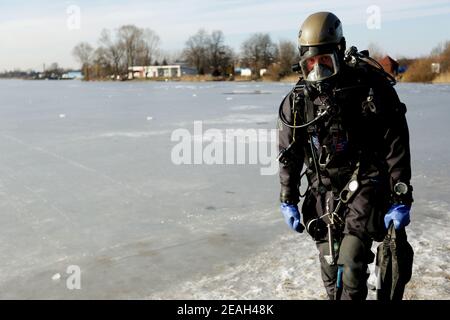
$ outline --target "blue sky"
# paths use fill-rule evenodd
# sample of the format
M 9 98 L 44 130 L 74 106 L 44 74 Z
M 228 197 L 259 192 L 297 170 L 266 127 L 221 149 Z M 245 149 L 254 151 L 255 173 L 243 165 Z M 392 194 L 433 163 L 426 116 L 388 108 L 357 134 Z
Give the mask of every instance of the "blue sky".
M 282 39 L 295 41 L 299 26 L 308 15 L 317 11 L 332 11 L 341 18 L 348 44 L 356 45 L 361 49 L 374 42 L 393 57 L 408 56 L 414 57 L 426 54 L 441 41 L 450 40 L 450 0 L 379 0 L 344 0 L 340 1 L 302 0 L 283 0 L 277 1 L 257 0 L 127 0 L 80 0 L 76 1 L 24 0 L 0 0 L 0 69 L 28 68 L 41 69 L 44 63 L 58 62 L 65 67 L 78 67 L 71 54 L 72 48 L 80 41 L 87 41 L 95 46 L 102 28 L 114 29 L 125 24 L 132 24 L 153 29 L 162 39 L 161 48 L 168 52 L 181 51 L 187 38 L 201 28 L 208 30 L 222 30 L 225 34 L 226 42 L 238 51 L 242 41 L 254 32 L 269 32 L 275 42 Z M 74 5 L 81 9 L 80 29 L 71 30 L 66 26 L 70 16 L 67 12 L 67 8 Z M 379 7 L 380 29 L 367 28 L 367 21 L 374 16 L 366 11 L 373 5 Z

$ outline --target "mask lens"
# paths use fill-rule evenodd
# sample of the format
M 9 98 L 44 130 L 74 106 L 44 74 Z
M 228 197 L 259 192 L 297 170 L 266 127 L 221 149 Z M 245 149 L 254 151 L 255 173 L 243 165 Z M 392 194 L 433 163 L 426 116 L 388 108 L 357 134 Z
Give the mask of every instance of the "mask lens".
M 321 54 L 309 58 L 303 59 L 300 63 L 301 68 L 305 79 L 309 81 L 319 81 L 330 77 L 336 74 L 338 70 L 337 60 L 336 59 L 335 54 Z

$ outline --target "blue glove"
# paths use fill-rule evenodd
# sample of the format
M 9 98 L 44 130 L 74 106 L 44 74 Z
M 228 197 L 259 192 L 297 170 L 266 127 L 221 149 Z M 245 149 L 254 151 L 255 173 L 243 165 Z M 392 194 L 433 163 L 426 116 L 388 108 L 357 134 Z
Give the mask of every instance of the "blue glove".
M 301 218 L 300 213 L 296 205 L 289 204 L 285 203 L 282 203 L 280 208 L 285 220 L 285 221 L 289 227 L 293 230 L 297 232 L 302 233 L 304 229 L 304 227 L 301 223 Z
M 384 218 L 386 229 L 388 229 L 392 221 L 394 223 L 394 227 L 396 230 L 399 229 L 406 227 L 410 222 L 410 212 L 411 208 L 408 206 L 401 204 L 394 204 L 390 209 Z

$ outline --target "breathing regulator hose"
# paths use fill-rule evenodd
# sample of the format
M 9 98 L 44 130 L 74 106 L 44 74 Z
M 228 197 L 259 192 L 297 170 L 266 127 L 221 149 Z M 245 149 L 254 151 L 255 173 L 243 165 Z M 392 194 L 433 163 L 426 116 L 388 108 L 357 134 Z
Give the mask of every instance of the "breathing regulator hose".
M 396 83 L 396 79 L 390 74 L 386 72 L 378 61 L 369 56 L 369 52 L 366 50 L 359 52 L 355 46 L 351 46 L 345 53 L 344 58 L 344 62 L 351 67 L 355 67 L 362 62 L 366 64 L 371 66 L 380 73 L 387 78 L 393 87 Z M 336 107 L 332 104 L 328 104 L 323 112 L 319 112 L 316 118 L 304 124 L 297 125 L 295 120 L 293 125 L 288 122 L 283 112 L 283 105 L 280 106 L 279 111 L 279 118 L 283 125 L 289 128 L 294 129 L 301 129 L 306 128 L 314 124 L 324 117 L 328 115 L 333 115 L 336 111 Z M 293 111 L 296 98 L 295 88 L 294 88 L 293 97 Z M 299 66 L 297 64 L 293 66 L 293 70 L 298 71 Z M 306 88 L 303 89 L 307 90 Z
M 294 129 L 301 129 L 306 128 L 316 123 L 320 120 L 326 116 L 330 116 L 335 114 L 336 112 L 337 107 L 333 103 L 329 103 L 328 99 L 325 99 L 326 103 L 324 103 L 323 107 L 324 105 L 323 111 L 319 112 L 316 117 L 312 120 L 306 123 L 300 125 L 296 125 L 296 119 L 294 119 L 294 124 L 290 124 L 287 120 L 283 112 L 283 105 L 280 106 L 279 111 L 279 118 L 283 125 L 284 125 L 289 128 Z M 297 93 L 293 92 L 293 104 L 292 108 L 295 109 L 296 94 Z

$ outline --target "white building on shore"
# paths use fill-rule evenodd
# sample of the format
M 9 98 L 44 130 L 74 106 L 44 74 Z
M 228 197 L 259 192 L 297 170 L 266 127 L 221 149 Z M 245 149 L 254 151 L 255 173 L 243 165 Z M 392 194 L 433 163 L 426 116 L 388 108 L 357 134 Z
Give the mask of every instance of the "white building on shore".
M 129 68 L 129 78 L 179 78 L 183 75 L 194 75 L 198 73 L 194 68 L 187 67 L 179 64 L 177 65 L 155 66 L 134 66 Z

